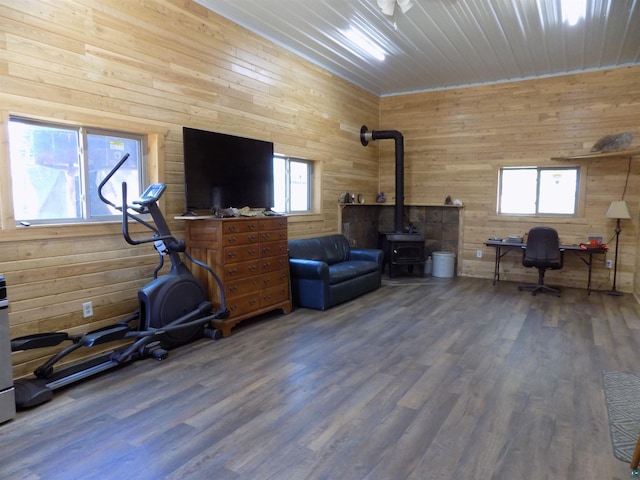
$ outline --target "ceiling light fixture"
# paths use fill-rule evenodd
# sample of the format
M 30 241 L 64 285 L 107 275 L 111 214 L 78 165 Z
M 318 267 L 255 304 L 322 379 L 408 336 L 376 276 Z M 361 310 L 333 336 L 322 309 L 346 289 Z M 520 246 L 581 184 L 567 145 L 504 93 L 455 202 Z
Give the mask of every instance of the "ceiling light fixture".
M 344 35 L 357 47 L 379 61 L 384 61 L 386 57 L 384 50 L 374 41 L 361 31 L 351 26 L 348 30 L 343 31 Z
M 414 5 L 412 0 L 377 0 L 377 3 L 383 14 L 389 16 L 393 16 L 395 11 L 395 5 L 399 6 L 402 12 L 402 13 L 406 13 Z
M 567 23 L 570 26 L 574 26 L 581 20 L 585 18 L 586 12 L 586 8 L 587 0 L 561 0 L 561 6 L 562 16 L 563 22 Z

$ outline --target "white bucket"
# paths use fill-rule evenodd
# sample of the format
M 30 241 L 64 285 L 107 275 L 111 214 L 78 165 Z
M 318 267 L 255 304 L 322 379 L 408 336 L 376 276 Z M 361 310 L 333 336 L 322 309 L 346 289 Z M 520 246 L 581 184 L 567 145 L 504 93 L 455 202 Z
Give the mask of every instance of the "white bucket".
M 432 252 L 433 262 L 433 269 L 432 273 L 433 277 L 449 278 L 454 276 L 454 268 L 455 254 L 448 252 Z

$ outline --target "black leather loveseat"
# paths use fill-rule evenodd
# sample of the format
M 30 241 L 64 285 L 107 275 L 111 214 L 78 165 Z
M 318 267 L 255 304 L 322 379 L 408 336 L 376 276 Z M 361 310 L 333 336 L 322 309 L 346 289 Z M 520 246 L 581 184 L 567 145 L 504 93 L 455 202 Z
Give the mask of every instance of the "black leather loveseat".
M 288 241 L 293 305 L 323 310 L 380 287 L 383 262 L 383 251 L 375 249 L 351 249 L 347 238 L 340 234 Z

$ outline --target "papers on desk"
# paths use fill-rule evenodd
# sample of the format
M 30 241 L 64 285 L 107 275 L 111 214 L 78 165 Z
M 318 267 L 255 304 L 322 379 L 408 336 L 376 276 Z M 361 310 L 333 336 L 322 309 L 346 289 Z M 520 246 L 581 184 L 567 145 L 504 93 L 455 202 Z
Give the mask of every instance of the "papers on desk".
M 489 238 L 488 241 L 493 243 L 497 242 L 506 243 L 519 244 L 523 243 L 523 238 L 515 235 L 510 235 L 506 238 L 494 237 Z

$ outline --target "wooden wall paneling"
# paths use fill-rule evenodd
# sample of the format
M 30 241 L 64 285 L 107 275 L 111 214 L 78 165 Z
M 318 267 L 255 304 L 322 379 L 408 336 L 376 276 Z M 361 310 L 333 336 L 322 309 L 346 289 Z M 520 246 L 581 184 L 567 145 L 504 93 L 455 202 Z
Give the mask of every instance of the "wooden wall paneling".
M 161 203 L 171 227 L 179 238 L 184 235 L 184 223 L 173 219 L 184 210 L 182 150 L 182 126 L 189 126 L 273 141 L 277 152 L 314 160 L 320 177 L 315 214 L 290 219 L 290 238 L 338 232 L 336 206 L 339 192 L 356 190 L 372 197 L 378 192 L 378 148 L 363 149 L 358 139 L 361 124 L 377 128 L 379 99 L 188 0 L 106 2 L 91 0 L 55 2 L 39 1 L 0 5 L 0 169 L 3 174 L 0 189 L 2 228 L 0 235 L 0 272 L 7 271 L 12 335 L 61 328 L 83 331 L 118 319 L 122 313 L 119 305 L 135 306 L 135 289 L 148 281 L 155 260 L 145 248 L 124 245 L 117 226 L 65 226 L 58 228 L 16 228 L 11 215 L 6 128 L 8 114 L 149 134 L 150 181 L 166 181 L 168 189 Z M 14 356 L 16 372 L 23 375 L 39 360 L 30 353 Z M 80 303 L 93 300 L 95 317 L 84 320 L 79 312 Z M 38 270 L 44 276 L 35 281 Z
M 8 271 L 9 291 L 17 299 L 10 312 L 13 330 L 42 325 L 87 328 L 119 316 L 108 305 L 127 305 L 134 296 L 128 287 L 149 280 L 148 251 L 128 249 L 113 226 L 65 227 L 58 229 L 19 229 L 12 222 L 7 182 L 6 118 L 11 113 L 78 124 L 138 131 L 156 135 L 149 152 L 157 152 L 152 172 L 169 186 L 162 205 L 178 237 L 184 234 L 182 223 L 172 219 L 183 211 L 182 125 L 271 140 L 280 153 L 312 159 L 320 166 L 321 186 L 318 211 L 311 215 L 289 218 L 290 239 L 338 232 L 337 196 L 345 190 L 371 197 L 381 190 L 393 199 L 394 167 L 392 142 L 375 142 L 366 148 L 359 143 L 359 127 L 365 123 L 370 129 L 397 129 L 405 135 L 407 202 L 415 204 L 441 203 L 448 194 L 465 202 L 461 274 L 490 278 L 493 264 L 489 254 L 475 260 L 475 252 L 490 235 L 523 230 L 537 220 L 503 219 L 494 215 L 498 165 L 543 164 L 553 157 L 585 152 L 601 135 L 629 130 L 639 133 L 635 114 L 638 67 L 563 77 L 379 98 L 352 85 L 187 0 L 108 2 L 89 0 L 62 3 L 37 1 L 26 4 L 18 2 L 0 5 L 0 102 L 3 127 L 0 139 L 0 167 L 5 174 L 0 187 L 0 210 L 2 217 L 0 271 Z M 601 162 L 587 178 L 585 216 L 559 225 L 571 225 L 570 234 L 578 237 L 595 231 L 612 233 L 613 223 L 601 218 L 611 200 L 610 193 L 621 177 L 613 162 Z M 86 263 L 88 279 L 97 282 L 74 297 L 56 290 L 55 284 L 43 280 L 41 292 L 17 275 L 32 268 L 19 253 L 40 248 L 52 262 L 45 266 L 49 275 L 59 266 L 72 265 L 63 273 L 80 285 Z M 633 166 L 626 197 L 635 217 L 623 227 L 618 287 L 629 292 L 637 283 L 638 168 Z M 112 277 L 98 275 L 101 253 L 97 245 L 115 257 L 119 249 L 137 266 L 129 269 L 117 259 Z M 77 321 L 72 302 L 99 301 L 107 318 Z M 46 297 L 57 314 L 51 317 L 36 308 L 18 309 Z M 582 286 L 581 272 L 562 271 L 562 282 Z M 530 277 L 516 262 L 507 265 L 507 278 Z M 606 284 L 609 271 L 598 271 Z M 21 323 L 13 324 L 14 309 Z M 18 358 L 17 371 L 26 371 Z M 124 289 L 118 290 L 119 275 Z
M 583 241 L 594 234 L 610 239 L 616 222 L 603 218 L 610 202 L 620 198 L 626 177 L 628 160 L 616 158 L 579 162 L 586 171 L 583 210 L 580 216 L 566 220 L 550 217 L 502 217 L 495 214 L 499 166 L 540 165 L 561 166 L 552 157 L 585 153 L 602 135 L 630 131 L 640 136 L 637 120 L 637 100 L 640 90 L 637 80 L 640 67 L 626 67 L 618 69 L 534 80 L 386 97 L 381 98 L 381 128 L 398 129 L 405 136 L 406 200 L 415 204 L 441 202 L 447 194 L 464 202 L 463 265 L 460 274 L 491 278 L 493 267 L 492 249 L 483 248 L 483 242 L 491 236 L 525 232 L 532 226 L 542 223 L 557 227 L 562 236 L 573 242 Z M 637 293 L 638 191 L 640 180 L 636 159 L 632 163 L 625 199 L 633 212 L 631 221 L 623 222 L 618 269 L 618 290 Z M 394 187 L 391 169 L 393 151 L 380 146 L 380 182 L 382 190 L 392 192 Z M 505 271 L 501 278 L 530 281 L 534 274 L 519 266 L 520 259 L 508 256 L 503 263 Z M 556 274 L 563 285 L 584 287 L 585 279 L 583 269 L 572 264 Z M 599 263 L 594 268 L 594 284 L 609 289 L 612 274 Z M 485 251 L 482 259 L 474 258 L 477 248 Z

